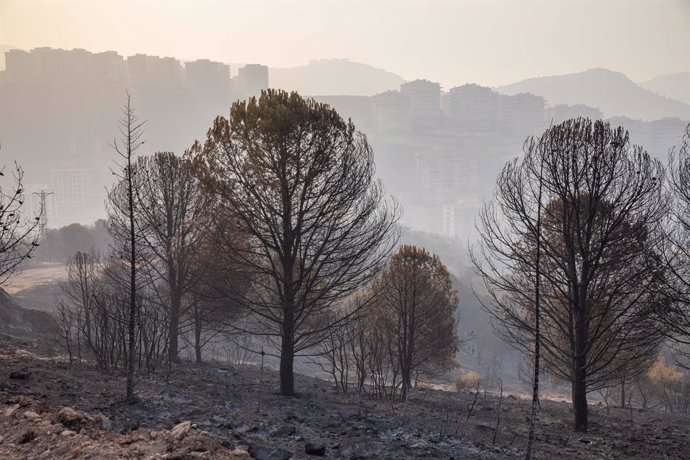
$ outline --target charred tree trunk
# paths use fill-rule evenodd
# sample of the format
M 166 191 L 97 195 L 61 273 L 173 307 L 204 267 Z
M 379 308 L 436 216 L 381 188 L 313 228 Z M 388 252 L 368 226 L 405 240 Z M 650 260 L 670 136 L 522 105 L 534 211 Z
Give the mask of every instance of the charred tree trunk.
M 410 368 L 406 365 L 401 368 L 401 399 L 406 401 L 408 394 L 409 389 L 411 386 L 411 378 L 409 369 Z
M 586 433 L 588 426 L 588 412 L 586 388 L 586 382 L 582 371 L 576 371 L 574 380 L 572 386 L 572 396 L 575 419 L 575 431 Z
M 587 343 L 589 335 L 587 324 L 587 296 L 586 298 L 587 289 L 585 285 L 580 284 L 576 290 L 577 294 L 575 317 L 575 344 L 574 367 L 572 387 L 573 406 L 575 418 L 575 430 L 579 432 L 587 432 L 588 426 L 587 383 Z
M 114 173 L 119 181 L 108 195 L 109 219 L 114 222 L 110 231 L 117 243 L 114 249 L 118 255 L 125 263 L 128 274 L 117 278 L 117 282 L 122 284 L 122 291 L 128 292 L 128 296 L 123 331 L 122 350 L 126 359 L 126 402 L 134 402 L 134 381 L 135 363 L 137 359 L 137 326 L 140 316 L 138 312 L 137 281 L 138 261 L 137 251 L 138 231 L 136 214 L 138 210 L 136 199 L 138 184 L 133 158 L 144 142 L 142 140 L 144 123 L 139 121 L 131 102 L 131 95 L 127 92 L 127 102 L 122 111 L 124 116 L 119 120 L 120 142 L 114 140 L 113 147 L 123 163 L 117 164 L 119 171 Z
M 280 384 L 281 394 L 285 396 L 292 396 L 295 394 L 294 389 L 294 377 L 293 373 L 295 350 L 295 345 L 294 341 L 295 333 L 294 329 L 295 321 L 295 313 L 294 298 L 292 282 L 292 269 L 293 265 L 288 261 L 284 261 L 284 275 L 286 282 L 284 286 L 283 313 L 283 320 L 281 334 L 280 376 Z
M 196 363 L 200 365 L 203 361 L 202 352 L 202 342 L 201 338 L 202 334 L 202 322 L 200 314 L 196 306 L 195 308 L 194 327 L 194 337 L 195 341 L 194 343 Z
M 540 301 L 541 253 L 541 206 L 543 190 L 543 167 L 544 163 L 542 158 L 540 168 L 539 187 L 537 207 L 536 236 L 535 275 L 535 317 L 534 340 L 533 384 L 532 403 L 531 410 L 527 449 L 526 450 L 526 460 L 531 460 L 535 433 L 537 412 L 539 407 L 539 390 L 540 368 L 540 344 L 541 340 L 540 331 L 540 318 L 541 314 Z
M 126 399 L 129 403 L 134 401 L 134 378 L 135 354 L 136 342 L 135 344 L 136 308 L 136 259 L 134 209 L 134 204 L 132 160 L 132 146 L 131 133 L 128 133 L 127 152 L 127 165 L 128 207 L 129 216 L 130 244 L 130 300 L 128 326 L 128 353 L 126 395 Z M 131 117 L 128 113 L 128 125 L 131 125 Z M 129 101 L 127 111 L 130 112 Z
M 287 396 L 292 396 L 295 394 L 294 389 L 294 378 L 293 371 L 295 350 L 294 352 L 294 342 L 292 328 L 286 326 L 283 333 L 281 345 L 280 366 L 280 384 L 281 394 Z
M 177 284 L 177 278 L 173 269 L 171 272 L 171 286 L 170 313 L 168 335 L 168 342 L 169 362 L 178 362 L 179 360 L 178 354 L 179 350 L 179 326 L 181 306 L 181 296 Z
M 170 362 L 178 362 L 179 360 L 178 354 L 179 350 L 179 325 L 180 309 L 179 302 L 173 302 L 171 305 L 169 335 L 168 339 L 169 341 L 168 345 L 169 357 Z

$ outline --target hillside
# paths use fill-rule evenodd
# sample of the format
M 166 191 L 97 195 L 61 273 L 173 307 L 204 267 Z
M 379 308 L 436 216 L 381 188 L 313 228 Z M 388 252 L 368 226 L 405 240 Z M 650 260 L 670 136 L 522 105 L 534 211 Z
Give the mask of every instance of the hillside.
M 681 72 L 672 74 L 658 76 L 650 80 L 637 83 L 641 87 L 647 89 L 659 94 L 685 103 L 690 105 L 690 72 Z
M 353 62 L 345 59 L 322 59 L 310 61 L 308 65 L 286 68 L 269 68 L 269 83 L 271 87 L 289 90 L 295 90 L 304 95 L 352 95 L 369 96 L 389 90 L 397 89 L 405 80 L 398 75 L 366 64 Z
M 524 92 L 544 97 L 549 105 L 565 104 L 572 105 L 582 104 L 601 109 L 605 117 L 622 116 L 648 121 L 669 117 L 675 117 L 685 120 L 690 120 L 690 105 L 661 95 L 637 85 L 622 73 L 604 69 L 592 69 L 582 72 L 564 75 L 533 78 L 497 88 L 499 92 L 510 95 Z
M 20 306 L 4 289 L 0 288 L 0 331 L 15 335 L 28 336 L 46 336 L 53 337 L 57 332 L 57 324 L 50 314 Z
M 287 398 L 276 394 L 277 373 L 272 370 L 261 371 L 257 366 L 180 365 L 139 380 L 137 404 L 128 405 L 121 402 L 125 378 L 117 373 L 99 373 L 89 362 L 71 368 L 60 358 L 44 356 L 34 344 L 0 337 L 0 458 L 160 458 L 309 459 L 321 457 L 336 459 L 407 459 L 418 458 L 493 459 L 524 459 L 529 402 L 509 394 L 440 391 L 426 388 L 415 390 L 407 402 L 373 399 L 367 395 L 336 393 L 330 382 L 300 375 L 296 375 L 297 397 Z M 591 405 L 591 431 L 585 435 L 570 432 L 570 404 L 542 399 L 534 459 L 684 458 L 690 438 L 684 414 L 661 414 L 655 410 L 631 411 Z

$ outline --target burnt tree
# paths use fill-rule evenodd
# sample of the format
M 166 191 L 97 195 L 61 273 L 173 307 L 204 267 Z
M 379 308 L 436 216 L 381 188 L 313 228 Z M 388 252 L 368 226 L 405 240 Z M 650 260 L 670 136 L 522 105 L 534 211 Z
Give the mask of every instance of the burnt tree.
M 545 370 L 571 383 L 576 431 L 586 431 L 588 423 L 587 393 L 609 385 L 623 376 L 631 378 L 644 372 L 650 366 L 662 340 L 664 328 L 659 318 L 667 313 L 662 256 L 664 238 L 663 223 L 669 204 L 663 186 L 664 168 L 641 148 L 630 145 L 627 132 L 603 122 L 576 118 L 550 128 L 539 138 L 527 141 L 524 156 L 507 164 L 499 176 L 494 200 L 483 208 L 479 217 L 480 247 L 473 257 L 476 268 L 483 278 L 492 300 L 486 307 L 499 321 L 500 331 L 516 345 L 531 353 L 536 333 L 536 277 L 539 273 L 539 343 Z
M 388 264 L 373 284 L 375 297 L 371 324 L 389 337 L 392 348 L 392 355 L 398 362 L 401 380 L 401 396 L 404 400 L 413 384 L 413 376 L 428 375 L 453 366 L 458 344 L 457 328 L 454 314 L 457 307 L 457 291 L 453 288 L 449 272 L 438 256 L 431 254 L 423 248 L 404 244 L 391 258 Z
M 0 166 L 0 189 L 0 286 L 13 274 L 22 261 L 31 258 L 31 254 L 38 245 L 37 241 L 38 235 L 36 231 L 41 218 L 40 213 L 29 220 L 22 218 L 25 211 L 24 200 L 23 171 L 20 166 L 15 163 L 14 167 L 11 173 L 4 167 Z M 9 179 L 9 185 L 5 182 Z M 41 213 L 46 212 L 42 208 Z
M 229 118 L 220 117 L 215 120 L 204 146 L 196 145 L 192 153 L 205 171 L 205 184 L 220 204 L 236 217 L 238 230 L 247 237 L 245 245 L 228 245 L 243 277 L 251 284 L 246 292 L 236 293 L 237 300 L 252 312 L 254 318 L 252 332 L 279 339 L 281 394 L 294 395 L 293 366 L 295 354 L 324 340 L 333 323 L 326 320 L 335 303 L 369 280 L 392 248 L 397 209 L 385 201 L 383 187 L 374 177 L 374 156 L 365 136 L 330 107 L 301 97 L 295 93 L 267 89 L 260 97 L 233 104 Z
M 142 239 L 141 231 L 136 222 L 139 207 L 136 199 L 138 183 L 135 168 L 135 156 L 143 144 L 144 122 L 139 120 L 131 103 L 131 96 L 128 92 L 126 105 L 122 109 L 123 115 L 118 124 L 120 140 L 114 140 L 112 146 L 119 158 L 116 162 L 116 168 L 113 172 L 118 181 L 108 194 L 107 207 L 109 223 L 108 227 L 114 241 L 112 249 L 115 256 L 126 269 L 127 276 L 117 276 L 116 280 L 128 294 L 127 338 L 126 365 L 127 372 L 126 387 L 126 401 L 131 403 L 135 401 L 134 388 L 134 373 L 137 353 L 136 348 L 136 330 L 138 315 L 138 294 L 137 287 L 140 276 L 138 248 Z
M 148 266 L 154 278 L 163 282 L 164 289 L 156 289 L 166 309 L 168 318 L 168 355 L 170 361 L 178 361 L 178 342 L 181 319 L 186 310 L 184 302 L 194 287 L 199 281 L 200 270 L 195 256 L 200 250 L 204 233 L 209 219 L 201 193 L 200 185 L 190 160 L 179 157 L 169 152 L 158 152 L 153 155 L 138 158 L 135 166 L 139 181 L 146 185 L 135 189 L 138 206 L 136 214 L 138 225 L 142 230 L 142 239 L 152 257 L 148 262 Z

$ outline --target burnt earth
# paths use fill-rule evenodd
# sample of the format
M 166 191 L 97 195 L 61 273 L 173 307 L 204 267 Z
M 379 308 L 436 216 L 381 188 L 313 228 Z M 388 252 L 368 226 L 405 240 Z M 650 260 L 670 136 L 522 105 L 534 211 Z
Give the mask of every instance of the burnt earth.
M 103 374 L 88 364 L 71 366 L 53 357 L 39 344 L 5 337 L 0 338 L 0 458 L 213 458 L 302 459 L 313 458 L 358 459 L 404 458 L 484 459 L 523 458 L 528 425 L 529 402 L 508 395 L 502 402 L 499 428 L 495 434 L 499 398 L 490 394 L 454 393 L 427 389 L 414 391 L 408 402 L 386 401 L 336 393 L 331 383 L 302 375 L 296 376 L 297 397 L 287 398 L 277 394 L 277 373 L 268 369 L 263 374 L 254 366 L 203 365 L 180 364 L 167 371 L 140 377 L 137 383 L 138 402 L 130 406 L 122 402 L 125 379 L 119 374 Z M 654 411 L 606 409 L 598 406 L 591 406 L 591 431 L 586 434 L 573 433 L 570 424 L 571 416 L 569 404 L 543 400 L 534 457 L 539 459 L 662 458 L 687 458 L 690 444 L 690 417 L 686 414 L 670 414 Z M 28 379 L 10 378 L 11 373 L 30 372 Z

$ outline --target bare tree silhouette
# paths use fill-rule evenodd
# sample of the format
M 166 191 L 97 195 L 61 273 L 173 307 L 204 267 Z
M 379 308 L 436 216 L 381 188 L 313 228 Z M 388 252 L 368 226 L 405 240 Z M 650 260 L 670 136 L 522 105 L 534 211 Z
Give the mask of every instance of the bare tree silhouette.
M 303 99 L 296 93 L 268 90 L 259 97 L 233 104 L 229 119 L 220 117 L 216 119 L 204 146 L 196 145 L 192 153 L 205 170 L 204 182 L 220 204 L 236 217 L 238 230 L 247 237 L 247 245 L 227 245 L 252 288 L 236 296 L 253 314 L 255 326 L 251 332 L 280 339 L 280 368 L 281 394 L 294 395 L 293 365 L 295 354 L 322 341 L 334 323 L 324 320 L 334 304 L 368 281 L 391 250 L 394 242 L 394 224 L 398 216 L 397 208 L 385 201 L 383 187 L 375 180 L 373 153 L 364 135 L 356 131 L 353 123 L 343 121 L 336 111 L 326 105 Z
M 631 378 L 646 371 L 652 363 L 665 330 L 658 317 L 665 311 L 662 253 L 664 237 L 663 222 L 668 209 L 668 200 L 663 188 L 664 167 L 640 148 L 630 145 L 627 132 L 620 128 L 612 129 L 607 123 L 577 118 L 549 128 L 540 138 L 527 141 L 524 157 L 508 163 L 499 176 L 494 201 L 484 207 L 479 216 L 480 249 L 472 255 L 475 266 L 484 279 L 492 300 L 486 307 L 499 321 L 501 333 L 519 347 L 530 353 L 535 342 L 536 308 L 535 290 L 536 274 L 540 273 L 540 350 L 547 371 L 571 383 L 576 431 L 586 431 L 588 423 L 587 393 L 620 379 L 622 375 Z M 539 244 L 539 271 L 537 267 L 537 240 Z

